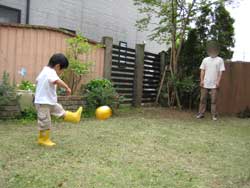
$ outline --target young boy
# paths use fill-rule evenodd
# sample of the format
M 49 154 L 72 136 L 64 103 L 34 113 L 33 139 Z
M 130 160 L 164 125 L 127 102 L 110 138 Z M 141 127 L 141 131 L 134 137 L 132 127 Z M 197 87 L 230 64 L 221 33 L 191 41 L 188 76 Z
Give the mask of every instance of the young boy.
M 38 124 L 40 133 L 38 139 L 38 144 L 46 146 L 52 146 L 57 145 L 50 140 L 51 120 L 51 115 L 58 117 L 63 117 L 65 121 L 76 123 L 80 121 L 82 110 L 81 106 L 77 111 L 73 113 L 74 112 L 65 111 L 61 105 L 57 103 L 56 86 L 62 87 L 66 89 L 67 95 L 71 95 L 71 90 L 66 83 L 59 78 L 59 76 L 63 71 L 63 70 L 67 68 L 69 63 L 66 57 L 62 54 L 54 54 L 50 59 L 48 65 L 44 67 L 38 76 L 36 80 L 37 84 L 35 95 L 35 100 L 34 102 L 37 110 L 38 116 Z
M 206 110 L 208 92 L 210 91 L 211 99 L 211 106 L 212 120 L 216 121 L 217 119 L 217 114 L 216 105 L 217 99 L 216 101 L 218 89 L 219 88 L 222 75 L 223 71 L 225 71 L 225 68 L 223 59 L 219 57 L 218 56 L 220 50 L 218 44 L 214 41 L 210 41 L 207 46 L 207 52 L 209 56 L 209 57 L 204 58 L 200 67 L 201 71 L 200 74 L 200 78 L 201 96 L 200 101 L 199 112 L 197 116 L 197 120 L 203 118 Z

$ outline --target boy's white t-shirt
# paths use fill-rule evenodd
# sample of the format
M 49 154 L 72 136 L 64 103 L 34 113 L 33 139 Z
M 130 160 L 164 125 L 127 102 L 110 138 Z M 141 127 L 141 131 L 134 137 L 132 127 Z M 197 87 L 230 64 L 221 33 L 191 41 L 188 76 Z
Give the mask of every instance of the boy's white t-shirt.
M 35 99 L 34 103 L 37 104 L 44 104 L 55 105 L 57 102 L 56 86 L 55 81 L 60 80 L 60 79 L 55 70 L 47 66 L 43 68 L 43 69 L 40 73 L 36 79 L 37 84 L 36 89 L 35 95 Z
M 204 84 L 204 88 L 211 89 L 217 88 L 216 87 L 216 83 L 220 72 L 225 71 L 224 60 L 222 58 L 218 57 L 213 58 L 211 57 L 206 57 L 208 58 L 204 58 L 200 67 L 201 70 L 205 70 Z

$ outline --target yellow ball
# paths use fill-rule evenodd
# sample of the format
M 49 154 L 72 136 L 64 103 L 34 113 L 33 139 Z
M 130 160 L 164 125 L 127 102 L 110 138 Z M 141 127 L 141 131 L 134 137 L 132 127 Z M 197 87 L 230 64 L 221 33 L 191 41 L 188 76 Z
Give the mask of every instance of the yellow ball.
M 95 112 L 96 116 L 97 119 L 100 120 L 105 120 L 109 118 L 112 114 L 112 111 L 110 107 L 108 106 L 100 106 L 102 107 L 98 107 Z

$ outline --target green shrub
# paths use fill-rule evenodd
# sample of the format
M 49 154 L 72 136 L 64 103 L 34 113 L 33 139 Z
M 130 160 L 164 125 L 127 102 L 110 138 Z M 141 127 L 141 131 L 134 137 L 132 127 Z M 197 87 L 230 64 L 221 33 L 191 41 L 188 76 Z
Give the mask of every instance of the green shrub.
M 35 86 L 32 82 L 23 80 L 19 86 L 18 85 L 18 89 L 23 90 L 25 90 L 35 92 L 36 87 Z
M 0 82 L 0 106 L 3 105 L 5 105 L 12 101 L 17 99 L 15 88 L 15 87 L 10 84 L 9 75 L 6 71 L 5 73 L 4 71 L 2 79 Z
M 111 107 L 113 111 L 119 107 L 119 105 L 123 99 L 116 91 L 112 84 L 110 80 L 104 79 L 94 79 L 89 82 L 84 88 L 84 97 L 86 101 L 85 117 L 86 116 L 90 116 L 94 115 L 95 109 L 100 106 L 105 105 Z
M 241 111 L 236 115 L 240 118 L 250 118 L 250 108 L 248 107 L 247 106 L 244 110 Z
M 61 87 L 58 87 L 57 91 L 57 95 L 62 96 L 66 96 L 67 94 L 66 89 Z
M 29 108 L 24 109 L 21 113 L 21 115 L 20 119 L 24 120 L 33 121 L 37 119 L 37 113 L 35 109 L 31 107 Z

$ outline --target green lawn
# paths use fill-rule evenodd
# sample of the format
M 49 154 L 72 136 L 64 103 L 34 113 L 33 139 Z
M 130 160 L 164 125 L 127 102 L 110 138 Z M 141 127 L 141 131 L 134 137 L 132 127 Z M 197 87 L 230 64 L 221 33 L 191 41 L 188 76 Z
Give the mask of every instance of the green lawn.
M 216 122 L 211 121 L 209 116 L 201 121 L 193 118 L 194 114 L 161 109 L 148 108 L 146 109 L 126 111 L 115 117 L 106 121 L 99 121 L 92 119 L 85 120 L 78 125 L 66 124 L 58 122 L 54 124 L 53 139 L 58 145 L 53 148 L 44 148 L 36 144 L 37 129 L 35 122 L 28 125 L 22 125 L 11 122 L 0 122 L 0 188 L 54 188 L 58 187 L 73 188 L 157 188 L 250 188 L 250 120 L 244 120 L 236 118 L 223 117 Z

